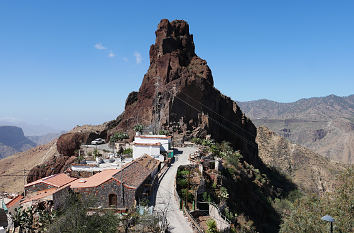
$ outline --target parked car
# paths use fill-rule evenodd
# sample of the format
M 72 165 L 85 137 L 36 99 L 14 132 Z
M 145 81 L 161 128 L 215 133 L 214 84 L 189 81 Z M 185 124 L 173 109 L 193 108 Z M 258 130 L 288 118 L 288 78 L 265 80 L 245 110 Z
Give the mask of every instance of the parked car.
M 105 142 L 104 139 L 100 138 L 98 138 L 94 140 L 90 143 L 93 145 L 97 145 L 106 143 Z

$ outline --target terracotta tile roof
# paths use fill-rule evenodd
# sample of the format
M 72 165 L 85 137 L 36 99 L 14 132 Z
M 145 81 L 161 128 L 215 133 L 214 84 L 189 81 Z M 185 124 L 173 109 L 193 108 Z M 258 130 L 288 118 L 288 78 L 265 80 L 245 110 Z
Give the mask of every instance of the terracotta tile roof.
M 27 202 L 41 199 L 49 196 L 52 195 L 57 192 L 61 190 L 66 188 L 66 187 L 70 186 L 70 183 L 67 184 L 59 188 L 52 188 L 39 191 L 35 192 L 32 193 L 25 198 L 21 203 L 22 204 Z
M 73 178 L 63 173 L 59 173 L 61 174 L 57 174 L 46 177 L 33 182 L 25 185 L 25 187 L 31 186 L 40 183 L 45 183 L 51 185 L 55 187 L 60 187 L 65 185 L 77 179 L 75 178 Z
M 150 170 L 151 173 L 160 163 L 161 162 L 157 160 L 150 156 L 146 154 L 141 157 L 137 159 L 136 158 L 136 162 L 140 164 L 144 167 Z
M 108 170 L 104 170 L 90 177 L 86 178 L 80 178 L 71 183 L 70 186 L 72 188 L 78 188 L 95 187 L 103 183 L 112 178 L 114 174 L 115 174 L 120 171 L 117 169 L 106 169 Z
M 21 203 L 22 204 L 27 202 L 41 199 L 51 195 L 58 191 L 58 189 L 56 188 L 49 188 L 51 189 L 47 189 L 39 191 L 33 193 L 29 196 L 24 199 Z
M 140 143 L 134 142 L 133 145 L 144 146 L 161 146 L 161 143 L 157 142 L 159 143 Z
M 76 166 L 89 167 L 98 167 L 98 165 L 96 164 L 83 164 L 73 163 L 72 166 Z
M 23 197 L 22 195 L 19 195 L 6 204 L 6 207 L 9 208 L 10 208 L 15 205 L 20 201 L 24 198 Z
M 172 137 L 170 136 L 166 136 L 162 135 L 154 136 L 141 135 L 139 136 L 134 136 L 136 137 L 143 138 L 158 139 L 168 139 Z
M 132 188 L 137 188 L 159 165 L 161 162 L 147 155 L 145 155 L 127 164 L 120 169 L 111 169 L 105 170 L 90 177 L 78 179 L 69 184 L 71 188 L 83 188 L 96 187 L 113 178 L 119 182 L 123 181 L 124 185 L 128 186 Z
M 114 178 L 121 182 L 123 181 L 123 183 L 131 187 L 132 187 L 136 188 L 140 186 L 142 182 L 144 182 L 147 177 L 157 168 L 160 163 L 161 162 L 157 160 L 148 155 L 145 155 L 135 160 L 126 166 L 117 173 L 114 176 Z

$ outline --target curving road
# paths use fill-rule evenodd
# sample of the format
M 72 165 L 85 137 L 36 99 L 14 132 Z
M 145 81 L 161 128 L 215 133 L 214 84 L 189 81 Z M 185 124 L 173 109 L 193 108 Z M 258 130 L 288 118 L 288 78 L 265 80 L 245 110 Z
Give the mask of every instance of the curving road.
M 166 211 L 167 215 L 167 220 L 169 224 L 169 228 L 170 232 L 175 233 L 193 233 L 193 230 L 188 221 L 186 217 L 184 217 L 183 212 L 179 208 L 179 204 L 176 200 L 174 196 L 174 186 L 176 173 L 179 166 L 189 164 L 188 156 L 197 150 L 197 148 L 191 147 L 186 147 L 184 148 L 176 148 L 180 152 L 176 156 L 176 161 L 171 166 L 163 178 L 157 190 L 155 206 L 155 211 Z

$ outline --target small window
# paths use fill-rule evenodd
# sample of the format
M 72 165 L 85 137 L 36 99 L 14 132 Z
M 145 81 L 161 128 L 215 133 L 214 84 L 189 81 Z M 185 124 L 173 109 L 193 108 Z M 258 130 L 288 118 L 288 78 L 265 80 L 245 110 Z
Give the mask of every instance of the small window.
M 109 206 L 116 207 L 117 207 L 117 195 L 115 194 L 109 194 Z

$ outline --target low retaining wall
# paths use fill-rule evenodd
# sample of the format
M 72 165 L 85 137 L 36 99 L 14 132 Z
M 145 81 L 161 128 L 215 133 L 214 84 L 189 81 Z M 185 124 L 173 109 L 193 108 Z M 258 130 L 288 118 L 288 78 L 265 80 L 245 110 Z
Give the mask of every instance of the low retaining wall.
M 226 218 L 227 217 L 222 216 L 217 206 L 211 203 L 209 203 L 209 213 L 210 217 L 211 217 L 215 220 L 218 231 L 223 232 L 227 232 L 230 230 L 231 224 Z

